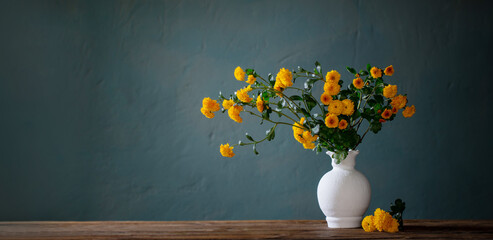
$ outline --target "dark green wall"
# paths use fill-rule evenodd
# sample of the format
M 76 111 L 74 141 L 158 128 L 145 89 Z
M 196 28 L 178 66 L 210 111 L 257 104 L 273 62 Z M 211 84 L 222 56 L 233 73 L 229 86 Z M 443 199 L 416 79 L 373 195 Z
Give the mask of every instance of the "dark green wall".
M 363 67 L 368 63 L 380 66 L 394 65 L 396 72 L 392 79 L 418 109 L 415 117 L 387 123 L 379 135 L 369 135 L 361 146 L 356 167 L 370 179 L 373 192 L 370 210 L 387 207 L 398 196 L 407 202 L 406 218 L 492 218 L 492 157 L 489 151 L 492 144 L 491 76 L 493 49 L 493 3 L 486 1 L 76 1 L 0 1 L 0 220 L 181 220 L 228 219 L 324 219 L 316 199 L 316 187 L 323 174 L 331 168 L 328 157 L 305 150 L 293 139 L 290 127 L 279 128 L 275 141 L 259 146 L 260 155 L 255 157 L 250 148 L 234 148 L 237 156 L 231 159 L 221 158 L 218 146 L 222 143 L 239 141 L 247 131 L 254 136 L 262 136 L 269 125 L 258 126 L 258 119 L 244 115 L 244 123 L 237 124 L 221 113 L 212 120 L 206 119 L 199 111 L 203 96 L 215 97 L 219 91 L 230 93 L 243 86 L 232 76 L 235 66 L 253 67 L 261 74 L 276 73 L 280 67 L 293 68 L 299 65 L 309 69 L 317 59 L 327 69 L 339 69 L 346 81 L 351 77 L 343 71 L 345 66 Z

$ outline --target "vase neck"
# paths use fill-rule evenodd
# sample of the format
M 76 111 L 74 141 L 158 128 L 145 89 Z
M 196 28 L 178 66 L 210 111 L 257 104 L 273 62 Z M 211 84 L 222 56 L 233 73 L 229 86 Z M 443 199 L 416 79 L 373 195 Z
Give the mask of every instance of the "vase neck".
M 355 166 L 355 161 L 356 157 L 359 153 L 359 151 L 357 150 L 350 150 L 348 153 L 347 157 L 338 164 L 337 164 L 335 159 L 333 158 L 332 157 L 333 152 L 327 152 L 327 153 L 332 159 L 332 165 L 334 169 L 338 169 L 353 170 Z

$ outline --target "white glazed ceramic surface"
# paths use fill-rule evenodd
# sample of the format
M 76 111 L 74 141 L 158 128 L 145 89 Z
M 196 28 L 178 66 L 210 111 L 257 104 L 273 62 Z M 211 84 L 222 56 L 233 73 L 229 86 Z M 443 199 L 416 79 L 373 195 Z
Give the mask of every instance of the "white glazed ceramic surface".
M 332 158 L 332 163 L 333 169 L 325 174 L 320 180 L 317 191 L 319 205 L 326 218 L 327 223 L 329 228 L 355 228 L 360 227 L 363 215 L 368 208 L 371 196 L 371 189 L 368 179 L 361 173 L 354 169 L 356 156 L 360 153 L 357 149 L 356 151 L 350 150 L 345 160 L 338 164 Z M 328 155 L 332 155 L 332 152 L 327 152 Z

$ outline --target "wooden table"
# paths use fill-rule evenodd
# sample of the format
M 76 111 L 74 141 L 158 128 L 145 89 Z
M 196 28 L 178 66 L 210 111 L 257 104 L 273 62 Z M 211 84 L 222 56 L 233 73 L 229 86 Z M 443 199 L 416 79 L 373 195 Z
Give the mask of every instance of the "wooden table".
M 420 239 L 443 239 L 448 238 L 493 239 L 493 221 L 481 220 L 405 220 L 405 230 L 394 234 L 377 232 L 367 233 L 360 228 L 356 229 L 328 229 L 324 220 L 281 220 L 279 221 L 170 221 L 166 222 L 120 221 L 76 222 L 0 222 L 0 239 L 407 239 L 411 238 Z

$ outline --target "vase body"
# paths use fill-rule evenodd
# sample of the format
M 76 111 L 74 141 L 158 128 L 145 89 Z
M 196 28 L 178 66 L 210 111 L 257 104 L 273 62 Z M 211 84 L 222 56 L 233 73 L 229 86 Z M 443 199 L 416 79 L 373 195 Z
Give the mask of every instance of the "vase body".
M 346 158 L 338 164 L 332 158 L 332 165 L 333 169 L 326 173 L 321 179 L 318 185 L 317 194 L 319 205 L 326 218 L 327 223 L 329 228 L 355 228 L 360 227 L 363 215 L 368 208 L 371 197 L 371 188 L 368 179 L 360 172 L 355 169 L 355 158 L 360 152 L 356 150 L 350 150 Z M 331 157 L 333 152 L 327 152 Z

